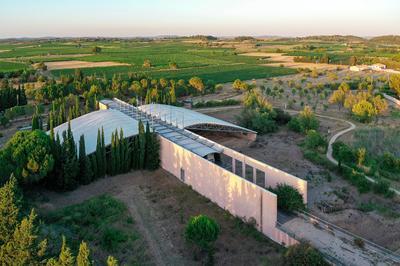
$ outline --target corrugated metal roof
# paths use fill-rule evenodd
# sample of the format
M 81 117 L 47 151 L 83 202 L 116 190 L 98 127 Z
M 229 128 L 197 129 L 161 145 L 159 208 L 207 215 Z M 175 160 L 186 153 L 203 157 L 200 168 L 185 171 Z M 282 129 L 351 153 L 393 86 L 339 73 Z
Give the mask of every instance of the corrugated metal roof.
M 96 149 L 98 129 L 104 128 L 105 145 L 111 145 L 111 134 L 117 129 L 119 133 L 121 128 L 123 129 L 124 137 L 130 137 L 138 134 L 138 121 L 126 115 L 119 111 L 111 109 L 101 110 L 92 112 L 71 120 L 71 129 L 78 148 L 79 146 L 79 139 L 81 135 L 85 135 L 85 142 L 86 154 L 93 153 Z M 54 128 L 54 133 L 59 135 L 62 142 L 62 133 L 68 129 L 68 123 L 65 123 Z
M 245 132 L 250 132 L 255 133 L 254 131 L 238 126 L 232 123 L 227 122 L 201 113 L 184 108 L 169 105 L 157 104 L 150 104 L 146 105 L 143 105 L 137 108 L 162 120 L 172 124 L 180 128 L 187 128 L 198 125 L 204 124 L 208 124 L 222 126 L 238 130 Z

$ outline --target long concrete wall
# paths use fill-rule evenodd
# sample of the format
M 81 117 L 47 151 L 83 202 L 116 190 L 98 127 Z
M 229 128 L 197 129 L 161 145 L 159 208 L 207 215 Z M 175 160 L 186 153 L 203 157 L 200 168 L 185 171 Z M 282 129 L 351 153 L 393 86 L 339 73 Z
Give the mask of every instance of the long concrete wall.
M 235 168 L 235 160 L 242 162 L 242 166 L 248 165 L 265 173 L 265 187 L 268 188 L 268 187 L 275 188 L 279 184 L 286 184 L 296 188 L 302 195 L 304 203 L 307 203 L 307 181 L 303 180 L 283 171 L 268 165 L 250 157 L 228 148 L 224 147 L 223 153 L 233 159 L 232 164 Z M 254 172 L 254 179 L 255 177 L 255 170 Z
M 242 163 L 243 171 L 242 169 L 243 174 L 242 177 L 245 177 L 245 168 L 246 164 L 265 173 L 265 188 L 275 188 L 279 184 L 286 184 L 296 188 L 302 195 L 304 203 L 307 203 L 307 181 L 299 178 L 276 168 L 245 155 L 234 150 L 214 142 L 199 135 L 197 136 L 201 139 L 207 140 L 223 150 L 223 154 L 232 158 L 232 165 L 233 169 L 232 172 L 235 172 L 235 160 L 236 160 Z M 255 183 L 256 170 L 253 171 L 254 178 L 253 183 Z
M 258 230 L 279 244 L 290 245 L 297 243 L 297 241 L 276 227 L 277 219 L 277 199 L 276 195 L 265 189 L 250 182 L 219 166 L 160 136 L 160 155 L 162 168 L 169 172 L 186 184 L 191 186 L 195 190 L 235 216 L 239 217 L 246 221 L 254 220 Z

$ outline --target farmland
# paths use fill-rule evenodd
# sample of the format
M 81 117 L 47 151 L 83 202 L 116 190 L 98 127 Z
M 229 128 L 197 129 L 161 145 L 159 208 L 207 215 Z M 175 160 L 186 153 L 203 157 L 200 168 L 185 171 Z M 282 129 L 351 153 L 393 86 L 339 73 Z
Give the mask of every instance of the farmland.
M 296 73 L 296 70 L 279 67 L 263 66 L 259 59 L 237 55 L 234 48 L 225 48 L 207 47 L 203 44 L 189 43 L 178 41 L 154 41 L 150 42 L 124 41 L 103 42 L 97 41 L 95 42 L 53 42 L 17 44 L 0 45 L 0 47 L 4 52 L 0 53 L 0 60 L 11 60 L 22 64 L 10 70 L 23 69 L 26 65 L 41 62 L 52 62 L 72 60 L 90 62 L 112 62 L 126 64 L 126 66 L 99 67 L 83 68 L 82 73 L 89 75 L 94 74 L 111 77 L 115 74 L 121 74 L 124 78 L 129 73 L 142 73 L 154 78 L 161 78 L 188 79 L 195 75 L 205 80 L 212 80 L 219 83 L 232 81 L 237 78 L 245 79 L 264 78 Z M 50 71 L 55 76 L 73 74 L 74 68 Z M 101 53 L 95 53 L 91 51 L 94 46 L 101 47 Z M 150 67 L 143 67 L 143 61 L 148 60 L 152 63 Z M 0 65 L 0 71 L 9 71 L 9 68 Z M 173 62 L 177 67 L 170 68 Z

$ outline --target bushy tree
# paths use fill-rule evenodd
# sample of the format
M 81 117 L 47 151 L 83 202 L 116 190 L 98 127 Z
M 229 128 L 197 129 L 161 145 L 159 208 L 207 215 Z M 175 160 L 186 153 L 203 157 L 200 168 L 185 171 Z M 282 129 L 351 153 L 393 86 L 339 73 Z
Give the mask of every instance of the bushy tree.
M 204 84 L 201 78 L 197 77 L 192 77 L 189 81 L 190 86 L 191 86 L 196 90 L 199 92 L 203 92 L 205 88 Z
M 198 246 L 203 250 L 208 251 L 213 248 L 213 243 L 217 240 L 220 230 L 219 225 L 212 219 L 204 215 L 200 215 L 191 217 L 186 227 L 185 232 L 185 236 L 186 240 Z
M 322 148 L 324 152 L 325 151 L 327 146 L 327 142 L 325 138 L 318 132 L 315 130 L 311 130 L 307 131 L 306 137 L 304 141 L 305 146 L 310 149 L 313 149 Z
M 53 169 L 54 163 L 54 158 L 51 152 L 50 137 L 40 130 L 30 131 L 19 131 L 8 141 L 3 150 L 0 151 L 0 179 L 3 182 L 8 179 L 12 172 L 15 176 L 22 184 L 29 184 L 37 182 L 41 180 Z
M 278 208 L 279 208 L 286 211 L 294 211 L 301 210 L 305 209 L 305 205 L 303 202 L 303 198 L 302 196 L 297 189 L 289 185 L 285 184 L 278 184 L 277 187 L 272 191 L 277 195 L 278 203 Z

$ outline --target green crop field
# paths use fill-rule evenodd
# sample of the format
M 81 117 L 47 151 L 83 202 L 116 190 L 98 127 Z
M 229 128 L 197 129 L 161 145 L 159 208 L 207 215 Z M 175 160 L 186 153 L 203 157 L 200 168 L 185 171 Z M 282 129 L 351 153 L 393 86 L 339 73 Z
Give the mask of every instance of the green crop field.
M 110 61 L 129 64 L 129 66 L 97 67 L 93 68 L 82 68 L 82 73 L 89 74 L 105 75 L 110 78 L 115 74 L 120 74 L 125 77 L 132 72 L 146 74 L 153 78 L 161 78 L 188 79 L 194 76 L 198 76 L 206 80 L 212 80 L 219 83 L 232 81 L 237 78 L 245 80 L 256 78 L 264 78 L 297 73 L 292 69 L 263 66 L 264 62 L 252 57 L 237 55 L 234 48 L 215 48 L 179 41 L 112 41 L 104 42 L 100 41 L 84 42 L 61 41 L 43 42 L 34 42 L 11 44 L 0 44 L 0 59 L 11 58 L 21 63 L 12 68 L 5 68 L 0 71 L 8 71 L 26 68 L 30 64 L 40 62 L 68 61 L 73 60 L 96 62 Z M 55 77 L 74 73 L 75 69 L 64 69 L 60 70 L 52 70 L 51 72 Z M 147 59 L 151 61 L 151 68 L 144 68 L 142 64 Z M 101 53 L 94 54 L 91 49 L 96 46 L 101 47 Z M 171 63 L 175 63 L 178 68 L 173 70 L 169 67 Z
M 14 71 L 18 70 L 25 69 L 29 66 L 28 65 L 24 63 L 16 63 L 12 62 L 0 61 L 0 72 L 7 72 Z

